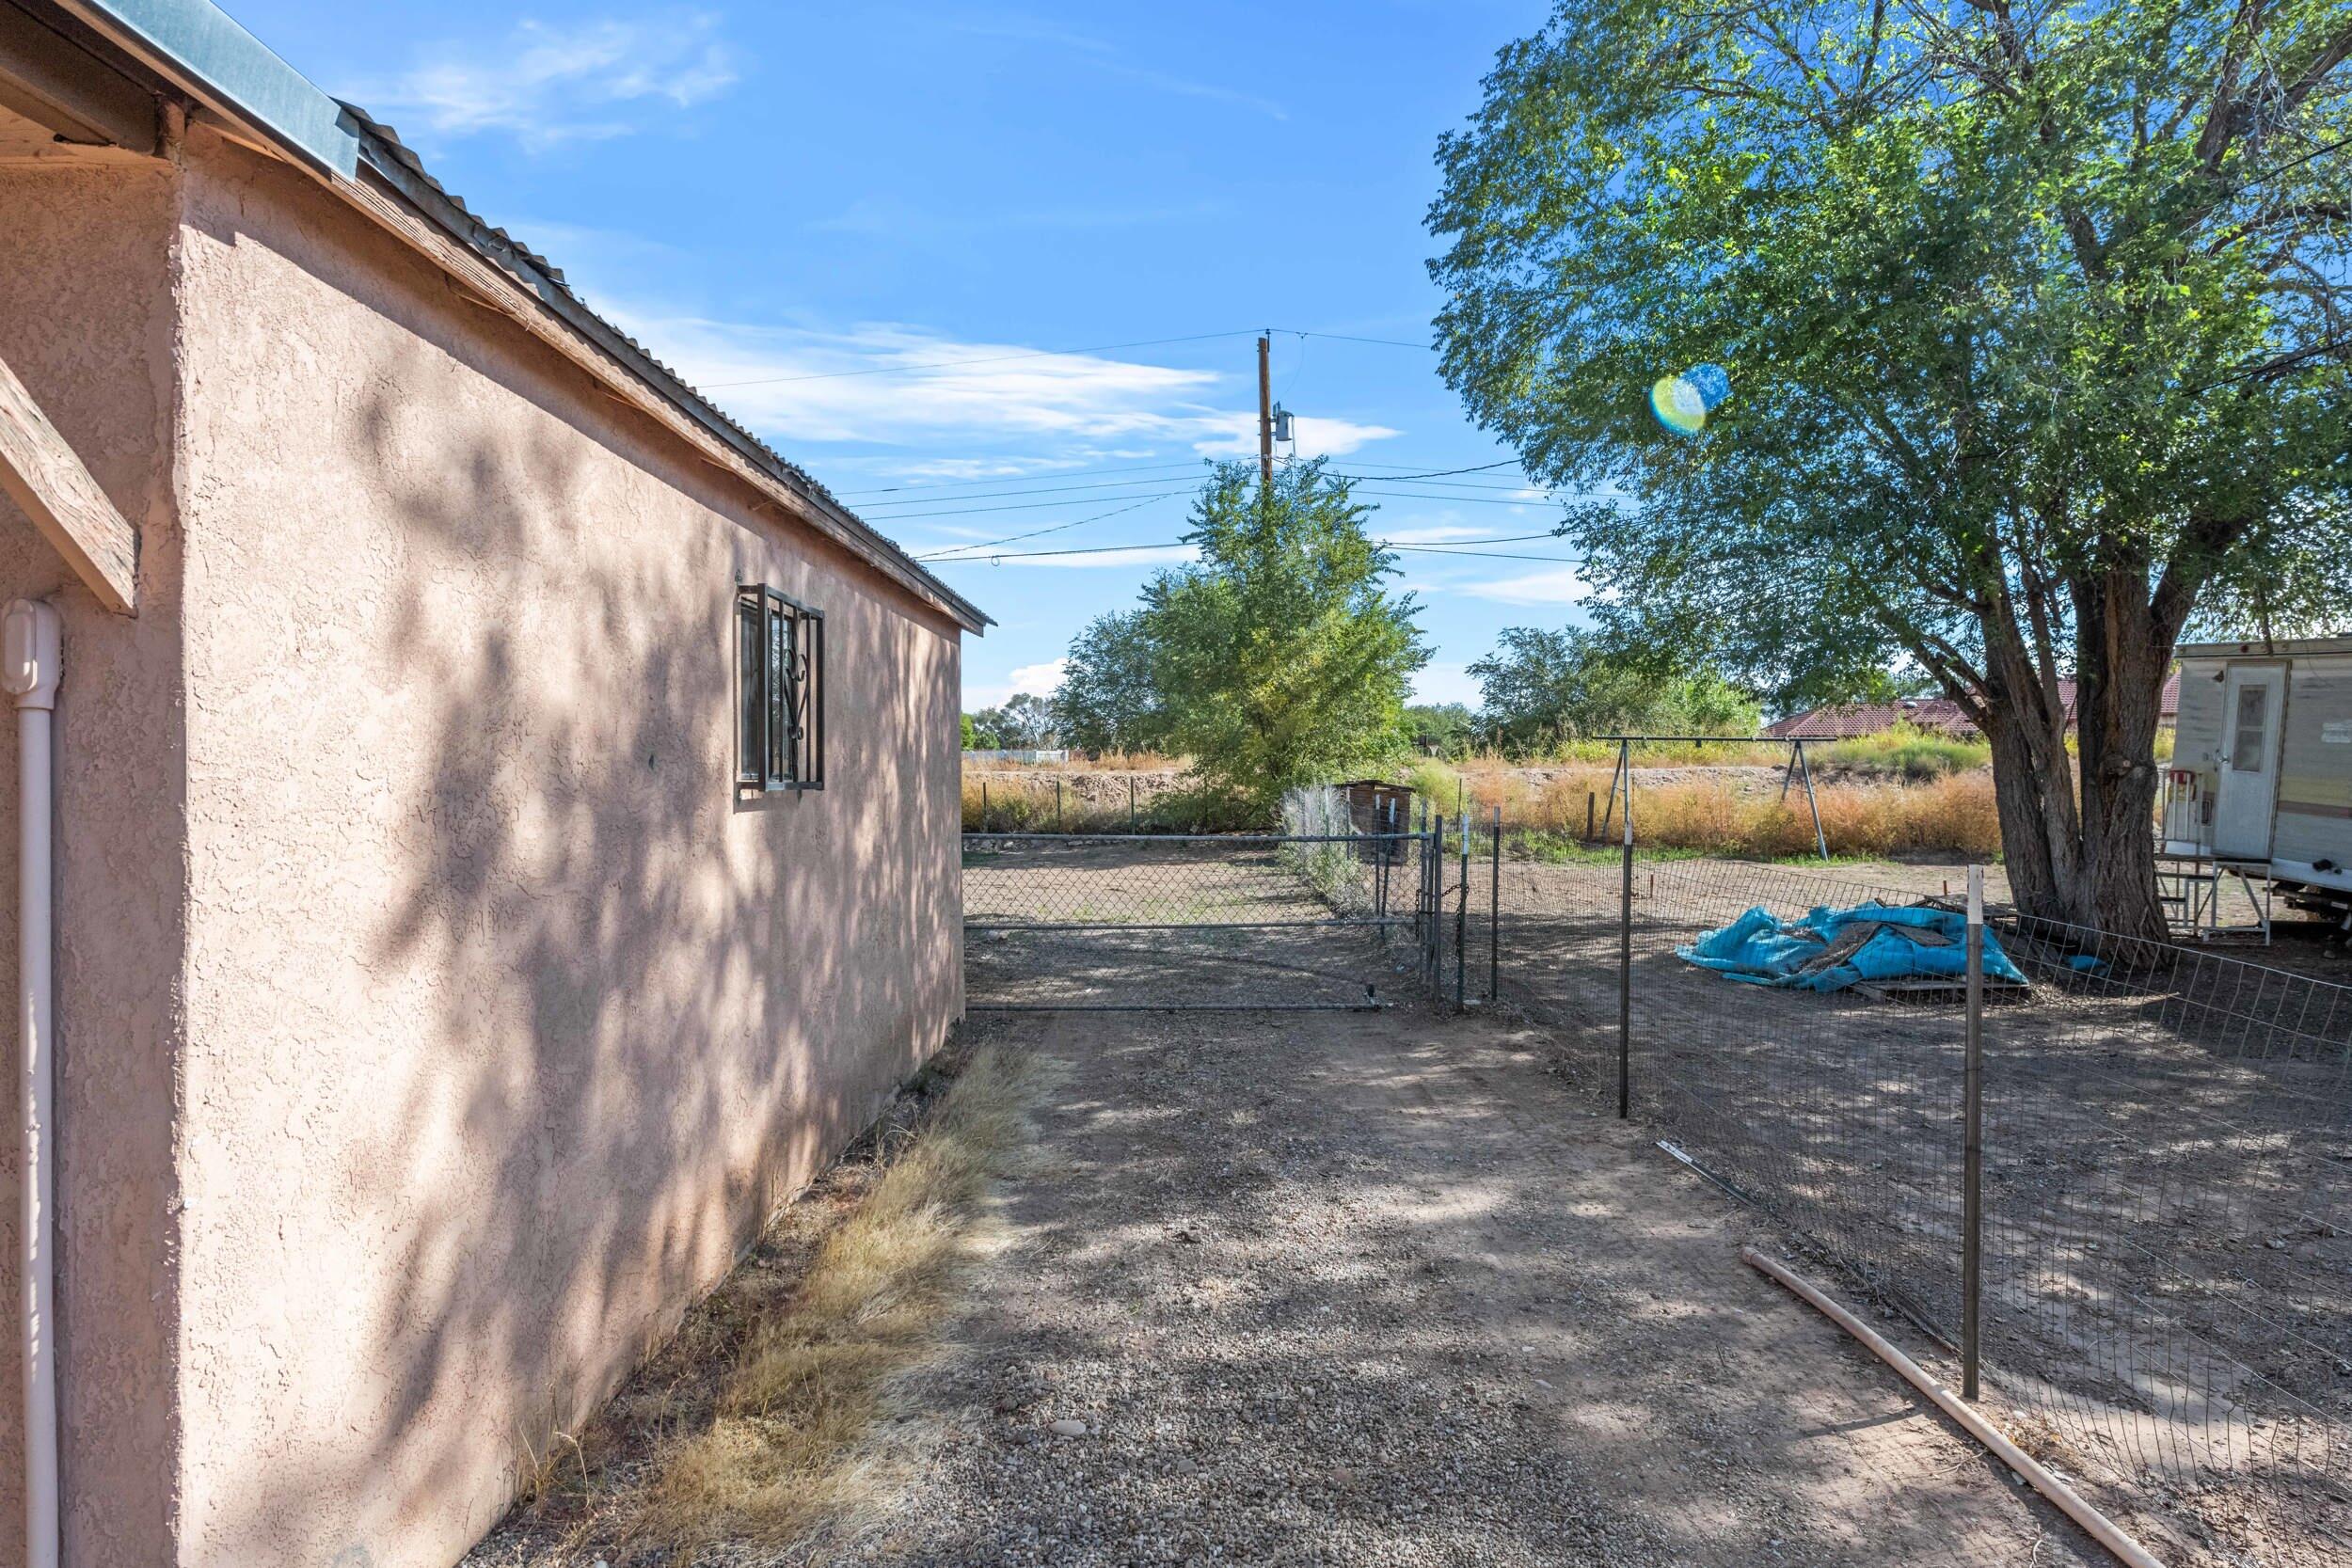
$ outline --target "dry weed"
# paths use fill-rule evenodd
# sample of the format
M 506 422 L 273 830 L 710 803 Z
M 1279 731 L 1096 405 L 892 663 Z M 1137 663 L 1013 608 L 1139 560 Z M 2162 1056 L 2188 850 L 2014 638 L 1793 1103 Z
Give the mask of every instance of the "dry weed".
M 752 1276 L 722 1288 L 681 1327 L 681 1341 L 696 1351 L 732 1358 L 704 1394 L 659 1416 L 669 1428 L 651 1465 L 624 1495 L 607 1495 L 573 1536 L 575 1547 L 611 1542 L 606 1555 L 618 1563 L 691 1563 L 723 1544 L 777 1551 L 815 1537 L 854 1532 L 876 1516 L 908 1467 L 908 1446 L 881 1437 L 898 1380 L 931 1355 L 988 1180 L 1009 1168 L 1026 1141 L 1025 1116 L 1037 1071 L 1027 1056 L 986 1047 L 970 1057 L 928 1118 L 880 1159 L 883 1167 L 853 1212 L 825 1235 L 790 1288 Z M 577 1452 L 539 1460 L 550 1471 Z

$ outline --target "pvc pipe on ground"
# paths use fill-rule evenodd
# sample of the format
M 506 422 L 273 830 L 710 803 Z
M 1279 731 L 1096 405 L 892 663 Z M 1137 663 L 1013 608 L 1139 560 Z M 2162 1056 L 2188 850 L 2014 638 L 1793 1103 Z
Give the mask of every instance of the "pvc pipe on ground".
M 1875 1354 L 2036 1490 L 2086 1530 L 2120 1561 L 2133 1568 L 2165 1568 L 2159 1560 L 2081 1497 L 2060 1479 L 2018 1448 L 1966 1403 L 1959 1400 L 1890 1342 L 1793 1272 L 1752 1247 L 1741 1248 L 1741 1259 L 1800 1296 Z
M 53 1248 L 54 1142 L 52 1114 L 54 1028 L 52 979 L 52 718 L 58 679 L 60 637 L 57 614 L 47 603 L 16 599 L 0 619 L 0 683 L 16 700 L 20 743 L 19 1023 L 22 1085 L 20 1259 L 24 1439 L 25 1562 L 28 1568 L 56 1568 L 59 1559 L 59 1501 Z

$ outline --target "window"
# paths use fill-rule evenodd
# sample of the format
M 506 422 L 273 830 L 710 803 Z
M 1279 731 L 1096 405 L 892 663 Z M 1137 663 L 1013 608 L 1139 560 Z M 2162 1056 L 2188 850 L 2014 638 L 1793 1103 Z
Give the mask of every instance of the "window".
M 2267 686 L 2256 681 L 2237 688 L 2237 704 L 2230 766 L 2234 771 L 2260 772 L 2265 770 L 2267 749 Z
M 824 784 L 824 644 L 822 613 L 764 585 L 740 585 L 736 599 L 736 657 L 738 679 L 738 784 L 740 788 L 766 791 L 821 788 Z

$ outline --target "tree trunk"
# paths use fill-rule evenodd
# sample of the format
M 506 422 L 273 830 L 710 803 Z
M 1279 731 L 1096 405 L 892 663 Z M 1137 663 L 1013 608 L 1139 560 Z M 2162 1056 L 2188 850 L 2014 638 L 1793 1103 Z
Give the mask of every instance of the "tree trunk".
M 1987 737 L 1993 752 L 1996 806 L 2013 902 L 2026 914 L 2073 924 L 2095 924 L 2090 886 L 2084 874 L 2081 820 L 2073 758 L 2065 747 L 2066 711 L 2003 610 L 1985 618 L 1987 687 L 1982 702 Z
M 2153 756 L 2162 691 L 2170 662 L 2172 640 L 2152 616 L 2145 567 L 2135 562 L 2082 587 L 2077 599 L 2078 685 L 2077 697 L 2085 870 L 2097 926 L 2110 933 L 2158 941 L 2169 933 L 2156 887 L 2153 822 L 2158 779 Z
M 2014 903 L 2025 914 L 2141 939 L 2163 940 L 2169 934 L 2155 882 L 2153 818 L 2158 779 L 2153 754 L 2162 690 L 2171 657 L 2171 641 L 2151 613 L 2144 572 L 2128 565 L 2105 578 L 2075 585 L 2076 736 L 2079 760 L 2066 749 L 2067 712 L 2011 623 L 1986 615 L 1986 689 L 1982 698 L 2004 851 Z

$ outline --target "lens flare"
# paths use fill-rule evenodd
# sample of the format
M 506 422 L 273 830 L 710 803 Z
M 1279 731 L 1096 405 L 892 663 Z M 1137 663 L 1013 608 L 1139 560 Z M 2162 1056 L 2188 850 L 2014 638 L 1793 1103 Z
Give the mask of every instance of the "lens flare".
M 1726 372 L 1718 365 L 1708 363 L 1695 366 L 1681 377 L 1696 390 L 1706 412 L 1711 415 L 1730 395 L 1731 389 Z
M 1698 434 L 1705 425 L 1707 410 L 1700 389 L 1686 377 L 1672 375 L 1660 378 L 1649 390 L 1649 404 L 1654 416 L 1663 428 L 1674 434 L 1691 436 Z

